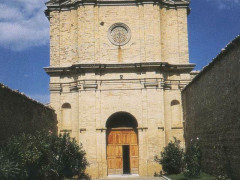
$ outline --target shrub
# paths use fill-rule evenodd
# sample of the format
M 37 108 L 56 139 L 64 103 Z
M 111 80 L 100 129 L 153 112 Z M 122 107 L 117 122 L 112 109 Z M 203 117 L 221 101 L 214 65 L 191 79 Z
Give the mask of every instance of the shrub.
M 55 152 L 56 161 L 55 165 L 59 165 L 56 167 L 58 167 L 57 171 L 60 177 L 65 177 L 70 178 L 74 176 L 84 177 L 86 180 L 85 170 L 88 164 L 88 163 L 85 157 L 85 151 L 81 148 L 83 147 L 78 145 L 75 139 L 71 140 L 68 134 L 63 134 L 65 135 L 60 135 L 60 139 L 59 137 L 57 142 L 56 140 L 54 145 L 54 143 L 52 143 L 52 148 L 55 148 L 54 152 Z
M 215 152 L 214 154 L 215 158 L 214 158 L 216 162 L 216 170 L 215 174 L 217 175 L 217 180 L 229 180 L 234 177 L 232 177 L 230 162 L 230 159 L 228 159 L 227 152 L 226 148 L 222 142 L 216 142 L 216 143 L 213 148 L 214 148 Z
M 161 164 L 164 172 L 165 171 L 168 174 L 177 174 L 181 173 L 183 166 L 183 150 L 180 146 L 180 141 L 175 138 L 174 137 L 174 141 L 172 141 L 165 147 L 163 152 L 161 152 L 161 157 L 155 156 L 155 161 Z
M 185 164 L 185 167 L 184 176 L 190 178 L 196 178 L 200 176 L 201 170 L 201 154 L 199 145 L 196 143 L 194 143 L 190 145 L 185 154 L 184 160 Z
M 21 136 L 11 138 L 7 144 L 2 150 L 4 157 L 10 161 L 8 162 L 13 162 L 18 165 L 17 167 L 20 171 L 16 171 L 15 175 L 16 179 L 62 179 L 66 177 L 69 178 L 76 176 L 84 175 L 84 172 L 88 164 L 85 157 L 85 153 L 81 145 L 79 146 L 75 140 L 70 138 L 69 135 L 65 134 L 59 137 L 48 133 L 37 132 L 35 135 L 26 134 L 22 134 Z
M 1 151 L 0 154 L 0 179 L 6 179 L 10 180 L 15 179 L 17 175 L 18 175 L 20 170 L 18 166 L 19 165 L 14 162 L 10 161 L 8 158 L 4 157 L 3 153 Z

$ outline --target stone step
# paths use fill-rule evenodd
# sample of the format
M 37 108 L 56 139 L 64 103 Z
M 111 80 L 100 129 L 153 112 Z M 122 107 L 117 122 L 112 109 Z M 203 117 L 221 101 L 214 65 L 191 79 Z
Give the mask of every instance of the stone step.
M 158 177 L 137 177 L 127 176 L 123 176 L 121 177 L 110 177 L 103 179 L 92 179 L 95 180 L 126 180 L 130 179 L 137 180 L 164 180 L 164 178 Z

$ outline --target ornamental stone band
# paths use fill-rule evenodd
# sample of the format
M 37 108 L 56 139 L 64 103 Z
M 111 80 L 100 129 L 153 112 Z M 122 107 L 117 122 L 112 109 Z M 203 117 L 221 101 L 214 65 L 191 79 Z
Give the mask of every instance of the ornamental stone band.
M 85 1 L 79 0 L 51 0 L 46 3 L 47 8 L 46 14 L 50 22 L 50 67 L 44 68 L 50 77 L 50 104 L 55 109 L 57 116 L 59 133 L 67 132 L 81 144 L 85 150 L 90 165 L 86 171 L 94 178 L 105 178 L 114 175 L 136 174 L 142 177 L 150 177 L 161 170 L 161 166 L 154 161 L 154 156 L 160 153 L 167 144 L 175 137 L 181 141 L 181 145 L 184 147 L 181 90 L 194 76 L 193 69 L 195 65 L 189 63 L 187 21 L 187 17 L 189 13 L 189 0 L 130 1 L 108 0 Z M 124 163 L 127 157 L 129 157 L 128 164 Z

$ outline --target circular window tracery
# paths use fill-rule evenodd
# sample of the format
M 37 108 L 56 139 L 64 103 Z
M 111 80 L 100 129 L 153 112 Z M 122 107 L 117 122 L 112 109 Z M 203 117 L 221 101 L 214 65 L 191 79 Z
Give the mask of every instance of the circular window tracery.
M 131 37 L 131 32 L 129 28 L 126 24 L 122 23 L 116 23 L 114 24 L 109 28 L 108 33 L 108 37 L 111 43 L 117 46 L 122 46 L 126 44 L 130 41 Z

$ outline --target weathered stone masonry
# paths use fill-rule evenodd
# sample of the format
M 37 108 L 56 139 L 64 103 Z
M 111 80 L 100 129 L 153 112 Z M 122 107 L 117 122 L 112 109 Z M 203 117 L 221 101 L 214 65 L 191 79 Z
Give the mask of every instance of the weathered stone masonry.
M 229 44 L 209 65 L 204 68 L 182 92 L 184 118 L 185 124 L 185 130 L 184 134 L 187 147 L 191 142 L 191 140 L 195 141 L 198 137 L 202 152 L 202 164 L 205 172 L 208 172 L 217 175 L 218 168 L 222 166 L 222 171 L 229 175 L 232 175 L 232 178 L 237 180 L 240 176 L 240 152 L 239 154 L 240 146 L 240 110 L 239 106 L 240 102 L 240 95 L 239 97 L 240 87 L 240 38 L 239 36 Z
M 67 131 L 81 143 L 86 151 L 90 166 L 87 170 L 93 178 L 101 178 L 116 174 L 123 174 L 122 163 L 122 144 L 130 147 L 130 158 L 131 173 L 143 176 L 153 176 L 155 172 L 159 172 L 161 168 L 153 159 L 174 136 L 181 140 L 184 146 L 183 133 L 181 99 L 181 89 L 190 82 L 192 77 L 190 73 L 195 64 L 189 64 L 188 49 L 187 18 L 189 11 L 189 1 L 178 0 L 174 1 L 163 0 L 155 1 L 119 1 L 115 0 L 105 1 L 100 0 L 96 1 L 56 1 L 48 1 L 46 13 L 50 21 L 50 54 L 51 58 L 50 67 L 44 69 L 50 76 L 51 106 L 56 110 L 58 121 L 59 133 Z M 123 118 L 127 118 L 120 127 L 107 127 L 108 122 L 114 119 L 118 123 Z M 131 121 L 135 121 L 136 127 L 128 126 Z M 115 140 L 119 136 L 121 140 Z
M 10 137 L 14 135 L 18 135 L 22 133 L 34 133 L 38 130 L 39 131 L 45 130 L 47 131 L 51 131 L 56 134 L 57 132 L 57 124 L 56 115 L 54 110 L 38 102 L 33 100 L 22 94 L 17 91 L 12 90 L 0 83 L 0 101 L 1 99 L 0 108 L 0 143 L 4 143 Z

